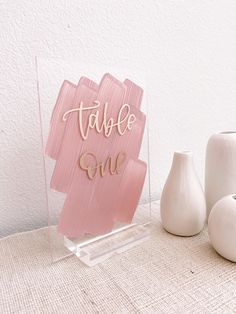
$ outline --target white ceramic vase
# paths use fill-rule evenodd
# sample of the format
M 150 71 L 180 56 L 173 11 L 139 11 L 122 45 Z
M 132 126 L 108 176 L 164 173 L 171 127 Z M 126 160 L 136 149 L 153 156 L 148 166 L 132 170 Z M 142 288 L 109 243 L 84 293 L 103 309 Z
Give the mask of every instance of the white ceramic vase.
M 206 154 L 205 173 L 205 190 L 207 209 L 207 213 L 208 217 L 212 208 L 216 202 L 224 196 L 236 193 L 236 132 L 223 132 L 218 134 L 214 134 L 209 140 L 207 146 Z
M 236 195 L 229 195 L 224 197 L 217 202 L 213 207 L 210 213 L 208 223 L 208 229 L 210 241 L 217 252 L 224 257 L 229 260 L 236 262 L 236 247 L 235 243 L 236 235 Z
M 192 152 L 187 151 L 176 151 L 174 155 L 171 169 L 163 190 L 161 198 L 161 218 L 163 226 L 167 231 L 173 234 L 183 236 L 191 236 L 199 233 L 203 229 L 206 217 L 206 206 L 204 193 L 194 169 Z

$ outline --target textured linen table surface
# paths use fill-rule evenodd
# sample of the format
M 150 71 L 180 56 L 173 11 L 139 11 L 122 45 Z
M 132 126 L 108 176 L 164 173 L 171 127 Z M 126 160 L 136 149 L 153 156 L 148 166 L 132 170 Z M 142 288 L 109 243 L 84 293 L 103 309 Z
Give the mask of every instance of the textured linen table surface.
M 185 238 L 173 236 L 164 231 L 160 223 L 158 204 L 155 202 L 153 223 L 151 227 L 151 238 L 139 245 L 92 268 L 87 267 L 79 261 L 77 257 L 73 256 L 52 264 L 48 245 L 47 228 L 14 235 L 0 240 L 0 313 L 169 313 L 236 313 L 236 271 L 235 264 L 223 259 L 214 251 L 210 245 L 206 228 L 197 236 Z

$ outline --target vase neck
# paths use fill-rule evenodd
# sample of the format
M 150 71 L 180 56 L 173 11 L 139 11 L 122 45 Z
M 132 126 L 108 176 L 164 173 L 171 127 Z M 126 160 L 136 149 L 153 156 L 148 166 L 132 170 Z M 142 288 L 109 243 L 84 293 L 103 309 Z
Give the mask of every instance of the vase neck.
M 174 154 L 173 158 L 173 162 L 172 166 L 175 167 L 192 167 L 193 165 L 193 155 L 191 151 L 176 151 Z

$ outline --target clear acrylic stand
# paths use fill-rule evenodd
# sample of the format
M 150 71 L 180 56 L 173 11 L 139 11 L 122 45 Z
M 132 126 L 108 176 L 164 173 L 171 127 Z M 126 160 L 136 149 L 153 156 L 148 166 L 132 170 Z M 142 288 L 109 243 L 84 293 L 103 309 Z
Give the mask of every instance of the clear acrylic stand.
M 66 195 L 57 191 L 50 189 L 50 182 L 53 171 L 55 165 L 55 161 L 46 156 L 44 151 L 50 127 L 50 122 L 51 116 L 61 84 L 66 79 L 76 84 L 80 76 L 85 75 L 98 82 L 104 73 L 110 73 L 121 80 L 128 78 L 132 80 L 144 89 L 144 95 L 141 107 L 142 112 L 148 115 L 148 109 L 146 99 L 145 78 L 142 71 L 135 69 L 118 69 L 113 66 L 107 66 L 84 64 L 80 62 L 50 58 L 42 58 L 36 57 L 35 61 L 37 80 L 39 111 L 39 116 L 41 128 L 45 182 L 45 205 L 48 217 L 48 227 L 52 261 L 55 262 L 72 255 L 76 255 L 82 262 L 89 266 L 95 265 L 109 258 L 115 254 L 119 254 L 137 245 L 146 240 L 149 236 L 149 225 L 151 218 L 149 151 L 148 126 L 148 121 L 147 121 L 140 154 L 138 157 L 147 163 L 147 172 L 139 204 L 131 224 L 116 224 L 111 232 L 97 236 L 87 235 L 79 239 L 65 237 L 57 231 L 57 225 Z
M 82 240 L 76 240 L 70 239 L 65 237 L 64 241 L 66 247 L 79 258 L 84 263 L 89 266 L 93 266 L 109 258 L 113 255 L 122 253 L 144 241 L 149 237 L 149 230 L 145 225 L 139 224 L 133 224 L 127 225 L 113 230 L 113 231 L 104 235 L 96 237 L 89 237 Z

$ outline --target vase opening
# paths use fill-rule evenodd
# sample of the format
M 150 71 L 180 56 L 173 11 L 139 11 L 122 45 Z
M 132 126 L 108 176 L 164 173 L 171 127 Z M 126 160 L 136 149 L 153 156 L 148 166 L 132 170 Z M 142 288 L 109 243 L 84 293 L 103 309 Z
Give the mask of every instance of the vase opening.
M 236 131 L 223 131 L 225 132 L 222 132 L 218 133 L 223 135 L 226 134 L 235 134 L 236 132 Z
M 236 199 L 236 195 L 233 195 L 232 197 L 235 201 Z
M 187 150 L 179 150 L 175 152 L 178 154 L 192 154 L 192 152 Z

